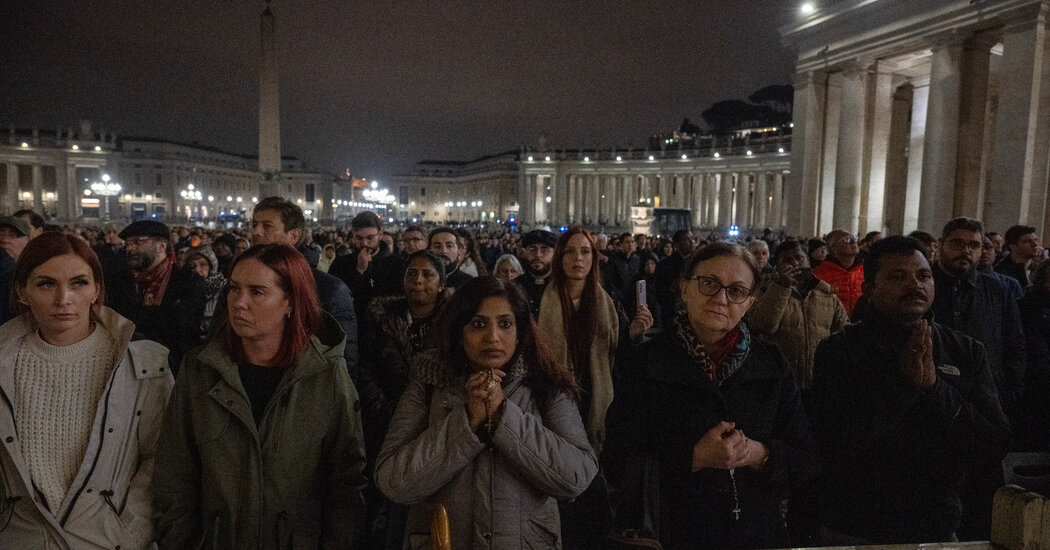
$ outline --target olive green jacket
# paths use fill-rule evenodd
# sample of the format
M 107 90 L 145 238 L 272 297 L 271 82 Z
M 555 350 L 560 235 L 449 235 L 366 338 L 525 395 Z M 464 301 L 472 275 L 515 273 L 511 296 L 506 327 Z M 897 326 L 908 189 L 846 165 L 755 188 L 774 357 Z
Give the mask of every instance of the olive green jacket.
M 185 356 L 164 421 L 153 484 L 159 516 L 157 530 L 160 549 L 242 549 L 357 548 L 364 517 L 362 490 L 366 486 L 364 449 L 357 391 L 349 378 L 343 354 L 345 336 L 334 320 L 326 315 L 321 329 L 280 382 L 257 427 L 235 363 L 227 355 L 221 335 Z

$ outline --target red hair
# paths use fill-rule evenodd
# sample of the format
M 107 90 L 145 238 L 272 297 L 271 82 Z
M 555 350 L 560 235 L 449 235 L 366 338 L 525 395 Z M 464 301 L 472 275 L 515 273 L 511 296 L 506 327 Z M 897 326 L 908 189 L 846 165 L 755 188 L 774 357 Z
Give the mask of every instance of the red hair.
M 292 316 L 285 321 L 282 344 L 273 359 L 274 364 L 290 367 L 309 344 L 310 339 L 316 332 L 320 324 L 321 314 L 314 277 L 310 266 L 302 254 L 290 246 L 282 244 L 254 245 L 236 258 L 230 271 L 245 259 L 255 259 L 271 270 L 276 274 L 280 287 L 288 298 Z M 236 363 L 247 361 L 241 340 L 234 331 L 227 315 L 223 322 L 223 330 L 226 341 L 226 351 Z
M 580 226 L 574 226 L 560 236 L 556 244 L 552 265 L 552 282 L 560 298 L 563 324 L 571 365 L 567 366 L 573 370 L 590 368 L 590 352 L 594 339 L 597 322 L 600 293 L 604 292 L 601 283 L 599 254 L 595 240 L 591 234 Z M 586 278 L 578 309 L 574 307 L 567 278 L 563 266 L 563 258 L 570 239 L 577 234 L 584 236 L 592 250 L 592 266 Z
M 15 306 L 15 310 L 19 315 L 29 310 L 28 306 L 22 304 L 19 300 L 16 289 L 24 288 L 32 271 L 42 264 L 55 257 L 70 254 L 76 255 L 88 265 L 92 273 L 94 281 L 99 286 L 99 293 L 95 303 L 100 305 L 104 305 L 105 289 L 101 265 L 95 252 L 84 240 L 77 236 L 54 232 L 45 232 L 27 243 L 16 264 L 11 291 L 11 303 Z

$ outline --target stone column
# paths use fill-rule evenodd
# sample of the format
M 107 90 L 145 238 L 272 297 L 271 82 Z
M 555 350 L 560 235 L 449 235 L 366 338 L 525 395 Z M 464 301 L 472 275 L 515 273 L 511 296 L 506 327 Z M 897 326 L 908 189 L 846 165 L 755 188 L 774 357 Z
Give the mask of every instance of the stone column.
M 912 93 L 911 120 L 908 160 L 908 171 L 906 184 L 904 217 L 902 233 L 908 233 L 918 228 L 920 194 L 923 165 L 926 119 L 930 86 L 925 82 L 916 82 Z
M 42 165 L 34 163 L 32 166 L 31 172 L 32 176 L 32 190 L 33 210 L 38 213 L 42 214 L 44 211 L 43 205 L 42 170 Z
M 703 188 L 704 185 L 705 175 L 700 172 L 690 177 L 690 186 L 691 202 L 690 206 L 692 214 L 691 225 L 697 227 L 703 225 L 704 213 L 703 201 L 707 198 Z
M 914 88 L 910 83 L 904 83 L 893 92 L 890 128 L 885 172 L 884 225 L 889 234 L 903 234 L 908 184 L 908 145 L 910 138 L 909 120 L 912 107 Z
M 746 172 L 738 172 L 736 175 L 734 191 L 734 222 L 743 231 L 751 227 L 751 174 Z
M 70 213 L 70 186 L 67 180 L 67 165 L 63 161 L 54 166 L 56 182 L 55 189 L 55 204 L 56 214 L 59 219 L 68 220 L 71 218 Z
M 770 210 L 770 225 L 775 231 L 784 227 L 783 198 L 785 193 L 784 186 L 784 176 L 783 171 L 779 170 L 774 173 L 772 200 Z
M 886 188 L 886 174 L 888 167 L 888 156 L 890 148 L 890 132 L 892 120 L 893 98 L 892 73 L 893 67 L 884 62 L 880 61 L 875 64 L 875 74 L 870 78 L 873 89 L 871 111 L 871 129 L 870 165 L 866 191 L 863 196 L 860 233 L 882 230 L 884 223 L 884 212 Z
M 767 210 L 769 206 L 769 195 L 767 191 L 767 183 L 768 173 L 763 171 L 755 174 L 757 178 L 755 183 L 754 202 L 755 206 L 754 211 L 754 225 L 760 229 L 767 227 Z
M 960 104 L 957 167 L 956 165 L 954 216 L 980 217 L 981 192 L 986 134 L 985 130 L 988 104 L 990 49 L 997 41 L 997 37 L 982 33 L 964 42 L 962 53 L 962 81 L 960 89 Z
M 961 68 L 963 41 L 965 37 L 953 33 L 933 38 L 931 69 L 919 206 L 919 229 L 936 234 L 936 229 L 952 218 L 954 203 L 956 170 L 958 157 L 959 128 L 959 111 L 961 92 Z
M 708 195 L 706 212 L 707 216 L 705 222 L 705 226 L 709 228 L 713 228 L 718 226 L 718 216 L 719 176 L 716 172 L 709 175 L 707 185 Z
M 734 223 L 734 211 L 733 207 L 734 189 L 734 174 L 727 172 L 721 174 L 720 181 L 718 213 L 719 227 L 727 228 Z
M 551 199 L 558 201 L 558 224 L 569 226 L 570 222 L 572 187 L 572 174 L 562 174 L 560 178 L 561 180 L 559 184 L 560 187 L 558 195 Z
M 844 72 L 841 96 L 841 109 L 834 191 L 834 206 L 832 223 L 835 228 L 843 228 L 855 234 L 858 232 L 862 186 L 865 178 L 864 169 L 867 145 L 866 135 L 867 109 L 869 99 L 868 80 L 869 65 L 863 61 L 859 61 Z
M 67 164 L 64 168 L 66 172 L 66 179 L 67 185 L 66 194 L 69 206 L 69 220 L 73 221 L 79 218 L 83 215 L 81 205 L 82 192 L 80 189 L 80 183 L 76 179 L 76 166 L 72 164 Z
M 523 173 L 519 173 L 519 219 L 521 224 L 531 227 L 536 224 L 534 195 L 531 188 L 534 175 Z
M 5 205 L 2 211 L 6 214 L 11 214 L 18 210 L 19 200 L 19 176 L 18 164 L 11 162 L 6 163 L 7 168 L 6 175 L 6 190 L 4 203 Z
M 825 129 L 827 83 L 824 73 L 804 72 L 794 75 L 794 96 L 791 165 L 791 172 L 796 183 L 789 189 L 785 201 L 788 209 L 791 213 L 788 232 L 795 235 L 815 235 L 817 231 L 818 201 Z
M 1024 6 L 1004 15 L 1003 56 L 999 66 L 999 73 L 1010 77 L 1001 79 L 996 126 L 996 143 L 989 188 L 996 190 L 987 197 L 986 226 L 1001 229 L 1020 223 L 1035 226 L 1038 232 L 1045 237 L 1045 197 L 1047 181 L 1048 136 L 1050 112 L 1050 58 L 1047 51 L 1047 19 L 1050 6 L 1045 1 Z
M 835 228 L 833 216 L 835 211 L 836 197 L 835 190 L 838 159 L 839 136 L 841 132 L 841 126 L 843 77 L 842 73 L 829 74 L 827 95 L 825 133 L 821 166 L 822 172 L 818 194 L 818 234 L 823 235 Z

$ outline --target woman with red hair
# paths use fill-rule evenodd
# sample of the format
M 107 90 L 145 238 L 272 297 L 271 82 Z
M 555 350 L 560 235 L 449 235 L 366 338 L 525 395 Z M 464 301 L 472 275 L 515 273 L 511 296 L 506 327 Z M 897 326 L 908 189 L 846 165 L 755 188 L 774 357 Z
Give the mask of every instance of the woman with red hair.
M 155 492 L 159 510 L 158 541 L 160 548 L 340 548 L 353 546 L 361 534 L 365 461 L 357 392 L 348 375 L 344 357 L 345 335 L 335 321 L 321 311 L 310 266 L 299 252 L 287 245 L 254 245 L 235 260 L 228 288 L 228 315 L 218 336 L 185 357 L 164 423 L 164 436 L 159 446 Z
M 100 262 L 87 243 L 77 236 L 48 232 L 30 241 L 20 256 L 13 275 L 14 298 L 19 316 L 0 326 L 0 395 L 5 396 L 0 407 L 0 548 L 145 548 L 154 538 L 151 486 L 156 445 L 164 409 L 174 383 L 167 362 L 168 350 L 155 342 L 131 339 L 136 326 L 102 304 L 105 295 Z

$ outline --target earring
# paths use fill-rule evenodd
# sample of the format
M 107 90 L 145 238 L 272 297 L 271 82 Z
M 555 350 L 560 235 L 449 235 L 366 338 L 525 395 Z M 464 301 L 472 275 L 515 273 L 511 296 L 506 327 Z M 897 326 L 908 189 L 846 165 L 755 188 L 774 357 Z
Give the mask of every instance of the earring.
M 20 304 L 27 306 L 29 305 L 28 302 L 23 299 L 19 298 L 21 299 L 18 300 Z
M 286 312 L 286 319 L 290 320 L 292 316 L 290 310 L 287 314 Z

